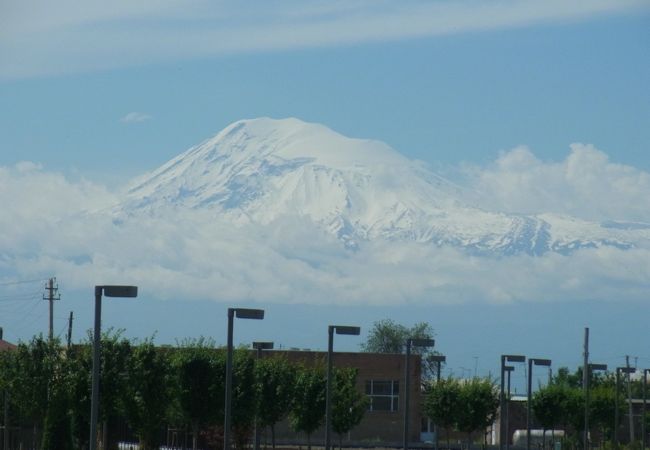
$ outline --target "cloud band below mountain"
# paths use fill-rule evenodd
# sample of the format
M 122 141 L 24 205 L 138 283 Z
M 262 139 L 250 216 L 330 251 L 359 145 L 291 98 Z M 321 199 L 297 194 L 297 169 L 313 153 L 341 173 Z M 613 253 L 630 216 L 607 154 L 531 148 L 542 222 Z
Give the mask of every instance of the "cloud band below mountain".
M 586 248 L 564 255 L 550 252 L 540 256 L 519 255 L 494 257 L 469 255 L 462 250 L 414 242 L 364 241 L 355 252 L 344 248 L 341 242 L 303 217 L 284 217 L 264 226 L 252 224 L 235 225 L 207 211 L 174 210 L 168 214 L 130 216 L 117 221 L 109 212 L 119 196 L 87 181 L 72 182 L 59 174 L 50 173 L 29 162 L 17 166 L 0 168 L 0 203 L 4 205 L 0 221 L 0 275 L 32 278 L 55 273 L 70 288 L 85 289 L 95 284 L 135 282 L 143 291 L 158 298 L 205 299 L 234 303 L 253 300 L 295 303 L 339 303 L 374 304 L 484 302 L 496 303 L 567 300 L 646 300 L 650 291 L 650 249 L 643 247 L 625 250 L 612 247 Z M 609 162 L 605 154 L 591 147 L 575 146 L 563 163 L 543 163 L 527 150 L 518 149 L 505 154 L 490 167 L 472 169 L 473 186 L 490 194 L 502 192 L 492 200 L 505 208 L 529 207 L 531 212 L 543 212 L 555 196 L 563 212 L 584 214 L 596 219 L 609 218 L 647 220 L 643 210 L 650 195 L 647 173 Z M 586 202 L 585 193 L 594 192 L 593 183 L 603 183 L 599 199 L 615 203 L 603 209 L 596 198 Z

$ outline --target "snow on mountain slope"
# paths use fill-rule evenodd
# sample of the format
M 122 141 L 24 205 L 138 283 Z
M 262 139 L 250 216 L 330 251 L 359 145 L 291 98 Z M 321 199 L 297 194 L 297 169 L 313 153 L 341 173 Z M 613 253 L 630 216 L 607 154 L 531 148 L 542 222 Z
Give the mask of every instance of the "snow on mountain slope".
M 528 216 L 491 212 L 466 205 L 462 200 L 462 189 L 396 152 L 382 142 L 347 138 L 321 125 L 306 123 L 296 119 L 275 120 L 262 118 L 235 122 L 216 135 L 133 182 L 121 207 L 121 213 L 134 214 L 145 212 L 157 214 L 171 207 L 212 212 L 231 219 L 233 223 L 257 223 L 263 225 L 288 216 L 308 218 L 353 249 L 365 240 L 382 239 L 392 241 L 408 240 L 439 245 L 452 245 L 480 253 L 512 254 L 517 253 L 541 254 L 548 251 L 568 252 L 583 247 L 610 245 L 622 248 L 632 247 L 640 234 L 646 240 L 650 238 L 650 230 L 610 227 L 552 215 Z

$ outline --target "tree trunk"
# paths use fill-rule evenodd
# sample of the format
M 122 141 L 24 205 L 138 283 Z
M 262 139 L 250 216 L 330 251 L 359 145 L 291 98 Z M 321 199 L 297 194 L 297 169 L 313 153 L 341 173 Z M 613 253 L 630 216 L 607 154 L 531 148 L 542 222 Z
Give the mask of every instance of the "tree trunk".
M 272 424 L 271 427 L 271 431 L 272 445 L 272 449 L 275 450 L 275 424 Z
M 309 434 L 308 432 L 307 437 L 308 450 L 311 450 L 310 433 Z

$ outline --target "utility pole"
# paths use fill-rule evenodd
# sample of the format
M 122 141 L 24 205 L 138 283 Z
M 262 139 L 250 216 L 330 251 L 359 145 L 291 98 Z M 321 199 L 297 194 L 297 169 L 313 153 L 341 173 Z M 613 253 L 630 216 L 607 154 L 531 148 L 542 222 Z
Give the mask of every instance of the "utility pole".
M 60 295 L 56 292 L 58 292 L 58 285 L 55 285 L 57 279 L 53 277 L 49 279 L 49 280 L 45 287 L 47 291 L 47 297 L 43 295 L 43 300 L 49 300 L 49 331 L 48 336 L 50 341 L 54 340 L 53 339 L 53 302 L 56 300 L 60 300 Z
M 71 310 L 70 313 L 68 321 L 67 343 L 67 347 L 70 348 L 71 344 L 72 329 L 73 319 L 73 313 Z
M 628 369 L 627 373 L 627 387 L 628 405 L 629 427 L 630 439 L 630 443 L 633 443 L 635 439 L 634 426 L 633 407 L 631 399 L 631 387 L 630 372 Z M 630 368 L 629 359 L 629 355 L 626 355 L 626 368 L 629 369 Z
M 586 326 L 584 333 L 583 372 L 583 387 L 585 406 L 584 427 L 583 446 L 584 450 L 589 450 L 589 413 L 588 415 L 589 407 L 589 333 L 589 328 Z

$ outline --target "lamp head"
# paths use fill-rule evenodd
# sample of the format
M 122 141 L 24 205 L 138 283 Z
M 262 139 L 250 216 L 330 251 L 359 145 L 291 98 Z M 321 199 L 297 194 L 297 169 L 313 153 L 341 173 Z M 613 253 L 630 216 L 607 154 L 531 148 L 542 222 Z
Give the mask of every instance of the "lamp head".
M 103 290 L 103 295 L 107 297 L 121 297 L 132 298 L 137 297 L 138 293 L 138 286 L 110 285 L 105 285 L 103 286 L 96 286 L 96 292 L 99 288 L 101 294 Z
M 337 325 L 333 326 L 335 333 L 341 335 L 360 335 L 360 327 L 354 326 L 342 326 Z
M 539 366 L 551 366 L 551 360 L 549 359 L 542 359 L 536 358 L 532 358 L 528 360 L 531 361 L 532 361 L 533 364 Z
M 410 338 L 406 340 L 414 347 L 433 347 L 435 344 L 435 340 L 433 339 L 417 338 Z
M 235 316 L 242 319 L 251 319 L 260 320 L 264 319 L 264 310 L 260 309 L 240 308 L 234 308 Z
M 259 342 L 257 341 L 252 343 L 252 347 L 255 349 L 262 350 L 269 350 L 274 348 L 274 342 Z

